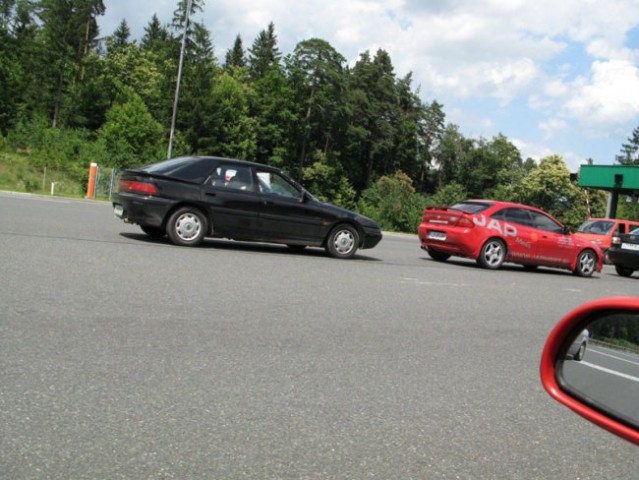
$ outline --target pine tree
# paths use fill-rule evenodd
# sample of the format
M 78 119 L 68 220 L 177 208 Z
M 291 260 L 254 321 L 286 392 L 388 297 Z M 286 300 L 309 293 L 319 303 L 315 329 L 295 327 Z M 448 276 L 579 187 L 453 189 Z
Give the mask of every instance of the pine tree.
M 149 51 L 159 51 L 165 49 L 167 45 L 172 39 L 171 35 L 166 27 L 162 26 L 156 14 L 154 14 L 148 25 L 144 29 L 144 34 L 141 40 L 140 47 L 142 50 Z
M 234 67 L 245 67 L 247 64 L 241 36 L 238 34 L 235 40 L 233 47 L 226 52 L 225 59 L 225 68 Z
M 633 130 L 633 133 L 631 137 L 629 137 L 627 143 L 622 144 L 621 155 L 616 155 L 616 161 L 623 165 L 639 165 L 639 126 Z
M 280 67 L 281 54 L 277 46 L 277 38 L 274 31 L 275 27 L 272 21 L 268 26 L 267 30 L 262 30 L 249 50 L 249 70 L 251 78 L 254 80 L 261 78 L 271 69 Z
M 129 40 L 130 36 L 130 29 L 125 19 L 123 19 L 118 26 L 111 37 L 109 39 L 108 43 L 108 47 L 109 51 L 121 49 L 126 46 L 130 44 Z
M 41 0 L 36 5 L 35 11 L 42 24 L 43 53 L 48 57 L 43 68 L 45 90 L 53 90 L 53 106 L 52 125 L 55 129 L 58 125 L 64 95 L 70 76 L 77 75 L 81 79 L 84 71 L 79 68 L 87 50 L 89 42 L 97 36 L 97 27 L 91 29 L 95 24 L 95 16 L 103 14 L 105 10 L 101 0 Z

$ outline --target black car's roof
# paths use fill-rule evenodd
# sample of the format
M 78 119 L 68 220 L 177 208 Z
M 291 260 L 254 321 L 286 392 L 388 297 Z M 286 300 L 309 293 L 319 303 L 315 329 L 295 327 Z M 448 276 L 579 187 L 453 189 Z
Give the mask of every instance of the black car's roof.
M 169 163 L 170 162 L 176 162 L 192 160 L 194 161 L 207 160 L 214 162 L 234 163 L 234 164 L 266 169 L 269 169 L 273 171 L 281 171 L 278 168 L 264 164 L 244 160 L 215 156 L 202 156 L 191 155 L 176 157 L 170 159 L 157 162 L 139 168 L 135 168 L 131 170 L 141 170 L 145 171 L 154 170 L 153 167 Z
M 141 167 L 125 169 L 123 174 L 149 176 L 157 178 L 180 180 L 192 183 L 202 184 L 215 168 L 222 165 L 227 169 L 235 169 L 239 167 L 258 168 L 262 171 L 271 172 L 285 175 L 279 168 L 250 161 L 213 156 L 181 156 L 157 162 Z

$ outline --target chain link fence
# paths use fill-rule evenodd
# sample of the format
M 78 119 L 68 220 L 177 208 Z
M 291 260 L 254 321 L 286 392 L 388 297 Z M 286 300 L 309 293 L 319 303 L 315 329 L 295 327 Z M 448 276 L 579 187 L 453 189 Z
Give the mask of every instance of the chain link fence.
M 114 168 L 103 168 L 98 166 L 96 170 L 95 186 L 94 195 L 90 198 L 97 199 L 106 199 L 111 200 L 116 185 L 116 181 L 119 170 Z

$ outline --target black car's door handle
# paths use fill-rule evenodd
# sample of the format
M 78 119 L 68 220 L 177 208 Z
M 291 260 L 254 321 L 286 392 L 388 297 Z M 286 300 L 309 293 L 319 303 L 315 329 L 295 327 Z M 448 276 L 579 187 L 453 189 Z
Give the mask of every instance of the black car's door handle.
M 213 192 L 206 192 L 205 195 L 208 196 L 215 197 L 217 194 Z

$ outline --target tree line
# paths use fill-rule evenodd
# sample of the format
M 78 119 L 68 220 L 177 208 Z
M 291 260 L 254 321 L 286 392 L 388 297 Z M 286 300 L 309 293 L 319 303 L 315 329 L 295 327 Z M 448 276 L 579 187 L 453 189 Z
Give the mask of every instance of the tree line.
M 153 14 L 139 40 L 133 39 L 125 18 L 110 36 L 100 36 L 97 19 L 107 11 L 103 0 L 0 0 L 0 130 L 3 149 L 22 152 L 39 166 L 64 169 L 82 176 L 91 161 L 115 169 L 143 165 L 166 158 L 182 41 L 185 46 L 172 155 L 203 154 L 245 159 L 281 167 L 322 199 L 369 214 L 389 230 L 414 231 L 425 205 L 446 204 L 470 197 L 518 201 L 546 209 L 574 228 L 589 215 L 603 215 L 606 206 L 603 193 L 578 189 L 562 157 L 551 156 L 538 162 L 522 158 L 518 149 L 502 134 L 489 139 L 465 138 L 458 126 L 446 121 L 444 106 L 435 100 L 425 102 L 410 73 L 398 76 L 389 53 L 382 49 L 364 52 L 352 65 L 324 39 L 312 38 L 299 42 L 290 54 L 280 52 L 274 23 L 267 25 L 246 49 L 240 33 L 219 62 L 209 30 L 202 23 L 190 22 L 184 36 L 187 1 L 178 1 L 171 23 L 165 25 Z M 639 127 L 623 147 L 618 162 L 637 162 Z M 205 0 L 192 0 L 188 18 L 203 10 Z

